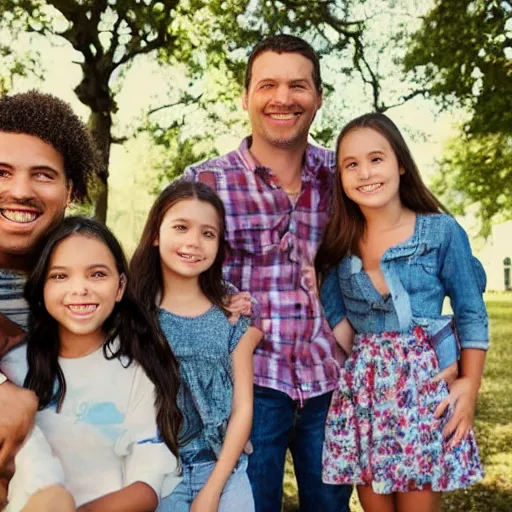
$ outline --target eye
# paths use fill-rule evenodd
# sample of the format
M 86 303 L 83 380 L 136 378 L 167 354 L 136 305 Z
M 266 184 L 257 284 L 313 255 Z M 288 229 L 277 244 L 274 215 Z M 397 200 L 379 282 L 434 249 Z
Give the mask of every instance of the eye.
M 382 158 L 377 156 L 375 157 L 373 157 L 372 160 L 373 163 L 378 163 L 382 161 Z
M 39 172 L 34 173 L 34 176 L 37 180 L 42 181 L 53 181 L 54 179 L 53 175 L 51 173 L 42 171 L 37 171 Z
M 59 281 L 63 280 L 68 276 L 64 273 L 60 273 L 56 272 L 58 273 L 53 273 L 48 276 L 48 280 Z
M 294 84 L 292 87 L 292 88 L 297 89 L 305 89 L 305 86 L 301 84 Z
M 350 170 L 352 169 L 355 169 L 357 166 L 356 162 L 351 162 L 347 164 L 346 163 L 345 168 Z
M 9 172 L 7 170 L 1 169 L 0 170 L 0 178 L 8 177 L 9 176 Z
M 214 239 L 216 237 L 216 233 L 214 231 L 208 230 L 203 233 L 205 237 Z
M 98 270 L 96 271 L 94 271 L 91 275 L 92 278 L 102 278 L 107 276 L 107 275 L 104 271 Z
M 262 84 L 260 87 L 260 89 L 268 89 L 274 86 L 272 85 L 274 84 Z
M 188 227 L 182 224 L 178 224 L 178 225 L 173 226 L 173 229 L 177 231 L 182 232 L 186 231 L 187 228 Z

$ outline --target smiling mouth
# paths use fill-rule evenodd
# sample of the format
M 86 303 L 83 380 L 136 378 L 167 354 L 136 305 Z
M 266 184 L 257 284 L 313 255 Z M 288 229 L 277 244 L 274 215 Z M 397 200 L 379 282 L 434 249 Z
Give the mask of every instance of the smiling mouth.
M 359 187 L 358 186 L 358 190 L 364 192 L 372 192 L 382 187 L 383 185 L 383 183 L 377 183 L 373 184 L 367 185 Z
M 34 211 L 12 209 L 0 209 L 0 215 L 10 221 L 22 224 L 26 224 L 34 221 L 42 214 Z
M 203 258 L 197 256 L 184 253 L 178 252 L 178 255 L 188 261 L 196 263 L 197 262 L 202 261 Z
M 298 112 L 294 113 L 271 113 L 267 114 L 273 119 L 280 120 L 290 120 L 301 115 L 301 112 Z
M 67 305 L 67 308 L 73 313 L 79 315 L 87 315 L 92 313 L 98 308 L 98 304 L 75 304 L 73 305 Z

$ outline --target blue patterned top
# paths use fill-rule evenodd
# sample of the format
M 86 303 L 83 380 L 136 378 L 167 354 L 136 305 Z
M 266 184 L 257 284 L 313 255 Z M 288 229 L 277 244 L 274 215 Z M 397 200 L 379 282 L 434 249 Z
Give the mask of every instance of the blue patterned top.
M 201 315 L 194 317 L 179 316 L 161 308 L 159 312 L 159 321 L 163 332 L 167 338 L 180 365 L 181 384 L 178 402 L 184 417 L 184 424 L 181 434 L 181 453 L 205 452 L 210 454 L 210 458 L 214 460 L 220 453 L 231 411 L 233 392 L 232 363 L 232 353 L 243 335 L 251 324 L 251 318 L 242 316 L 233 325 L 229 322 L 224 312 L 216 306 L 212 306 L 208 311 Z

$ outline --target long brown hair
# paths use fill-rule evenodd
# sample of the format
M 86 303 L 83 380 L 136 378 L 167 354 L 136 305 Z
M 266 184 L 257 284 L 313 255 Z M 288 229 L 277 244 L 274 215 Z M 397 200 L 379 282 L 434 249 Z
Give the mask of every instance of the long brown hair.
M 379 113 L 369 113 L 354 119 L 345 126 L 338 137 L 336 160 L 339 167 L 339 152 L 343 138 L 352 131 L 363 128 L 373 129 L 386 138 L 393 150 L 397 159 L 399 168 L 403 169 L 405 173 L 400 176 L 399 191 L 400 200 L 403 206 L 417 213 L 449 213 L 439 200 L 430 192 L 423 182 L 416 164 L 405 141 L 396 125 L 386 115 Z M 320 280 L 349 253 L 359 255 L 359 244 L 366 227 L 366 221 L 358 205 L 347 196 L 343 189 L 340 168 L 336 172 L 332 214 L 315 260 L 315 267 Z
M 52 256 L 58 245 L 69 237 L 80 235 L 99 240 L 109 249 L 116 263 L 118 273 L 127 277 L 127 286 L 124 294 L 102 326 L 106 337 L 102 352 L 106 359 L 127 358 L 129 363 L 123 362 L 127 367 L 133 361 L 138 363 L 155 386 L 155 405 L 157 412 L 156 421 L 160 435 L 174 455 L 178 457 L 178 438 L 182 423 L 182 415 L 177 404 L 177 399 L 180 382 L 178 363 L 167 341 L 161 333 L 157 322 L 152 319 L 134 296 L 125 256 L 118 241 L 106 226 L 92 219 L 76 216 L 67 218 L 50 234 L 36 266 L 25 286 L 25 297 L 30 307 L 30 328 L 27 337 L 27 349 L 28 371 L 24 385 L 35 392 L 39 400 L 39 410 L 55 403 L 58 413 L 66 396 L 66 381 L 58 360 L 60 345 L 58 323 L 48 312 L 44 303 L 44 289 Z
M 206 202 L 212 205 L 218 214 L 220 227 L 218 252 L 212 266 L 199 275 L 199 284 L 203 292 L 210 301 L 225 312 L 225 299 L 227 294 L 222 275 L 226 247 L 225 236 L 225 211 L 223 203 L 213 189 L 202 183 L 178 179 L 172 183 L 160 193 L 150 211 L 138 246 L 131 260 L 130 267 L 132 275 L 132 282 L 137 298 L 150 313 L 156 318 L 158 309 L 157 298 L 161 296 L 164 288 L 159 249 L 154 243 L 158 236 L 160 227 L 167 211 L 173 206 L 182 200 L 195 199 Z

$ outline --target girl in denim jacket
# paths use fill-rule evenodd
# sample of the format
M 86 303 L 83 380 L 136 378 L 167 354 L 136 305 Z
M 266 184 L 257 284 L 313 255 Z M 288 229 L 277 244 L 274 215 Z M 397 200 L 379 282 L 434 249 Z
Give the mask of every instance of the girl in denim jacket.
M 365 512 L 430 512 L 440 510 L 441 492 L 466 487 L 483 478 L 482 470 L 472 428 L 475 405 L 488 345 L 487 315 L 482 297 L 485 286 L 485 274 L 480 264 L 472 255 L 467 235 L 425 186 L 406 144 L 396 126 L 383 114 L 368 114 L 353 120 L 342 131 L 337 144 L 337 174 L 333 216 L 316 259 L 316 266 L 322 282 L 321 295 L 326 314 L 338 342 L 349 356 L 328 415 L 324 448 L 324 481 L 333 484 L 355 484 Z M 459 376 L 448 391 L 444 379 L 435 378 L 441 368 L 457 361 L 458 345 L 450 317 L 441 316 L 444 297 L 450 297 L 461 347 Z
M 261 338 L 261 331 L 251 326 L 250 317 L 242 316 L 234 322 L 228 321 L 226 302 L 228 291 L 222 277 L 225 243 L 224 208 L 222 202 L 212 189 L 203 184 L 180 180 L 171 184 L 160 194 L 151 210 L 140 243 L 131 261 L 137 295 L 159 324 L 180 364 L 181 384 L 179 402 L 184 418 L 180 442 L 180 456 L 183 468 L 183 480 L 169 497 L 163 499 L 157 511 L 162 512 L 250 512 L 254 510 L 253 496 L 246 471 L 247 457 L 243 452 L 251 431 L 253 406 L 253 377 L 252 360 L 253 352 Z

